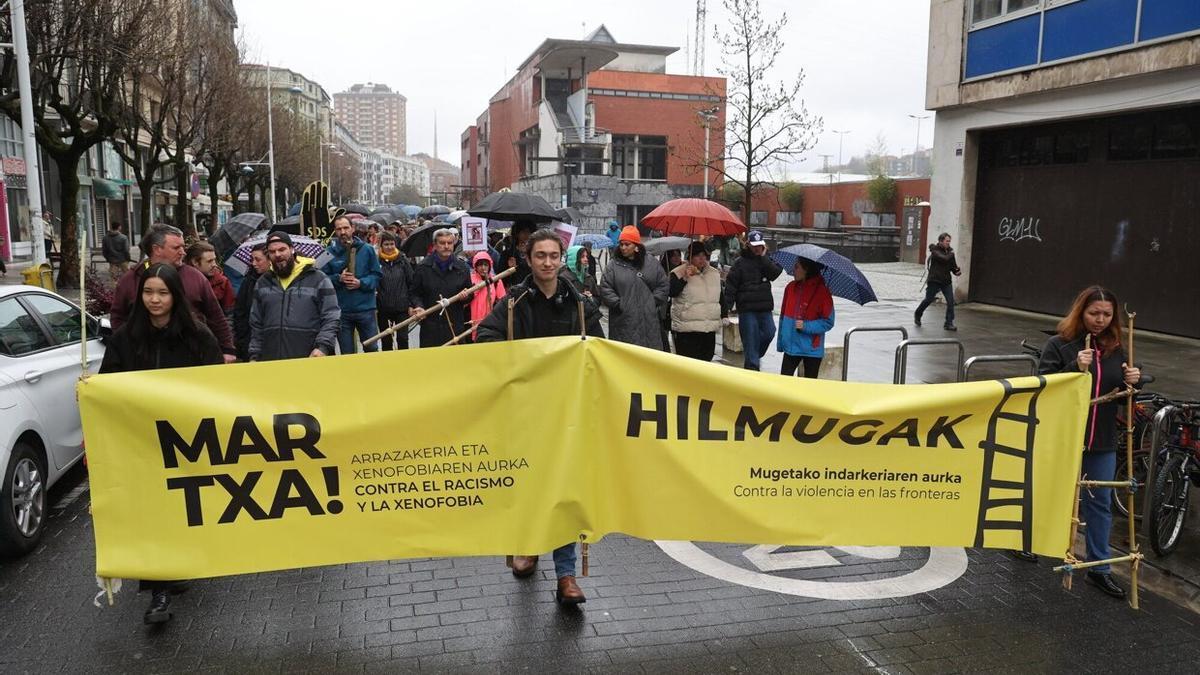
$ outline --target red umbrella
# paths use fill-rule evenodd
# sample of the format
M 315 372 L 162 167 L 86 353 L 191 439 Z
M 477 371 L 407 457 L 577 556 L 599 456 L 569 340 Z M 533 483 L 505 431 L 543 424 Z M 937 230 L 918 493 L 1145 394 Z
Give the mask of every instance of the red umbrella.
M 682 198 L 669 201 L 656 208 L 642 219 L 642 224 L 665 233 L 682 236 L 712 235 L 723 236 L 733 235 L 746 231 L 746 227 L 735 214 L 723 205 L 709 200 L 693 198 Z

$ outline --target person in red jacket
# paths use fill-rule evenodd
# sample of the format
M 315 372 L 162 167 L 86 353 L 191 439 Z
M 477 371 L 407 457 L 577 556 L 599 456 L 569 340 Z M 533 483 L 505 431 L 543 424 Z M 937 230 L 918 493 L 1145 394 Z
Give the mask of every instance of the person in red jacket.
M 236 351 L 231 328 L 207 278 L 192 266 L 182 264 L 185 251 L 182 231 L 177 228 L 164 224 L 153 224 L 140 242 L 140 248 L 147 258 L 124 274 L 118 282 L 114 294 L 110 315 L 111 328 L 115 331 L 127 322 L 138 294 L 140 279 L 148 267 L 155 263 L 173 264 L 179 272 L 187 300 L 195 314 L 217 338 L 227 363 L 236 360 Z
M 185 262 L 194 267 L 207 278 L 214 293 L 224 312 L 228 315 L 236 302 L 236 294 L 229 279 L 223 274 L 217 261 L 215 249 L 211 244 L 202 241 L 195 243 L 187 249 Z

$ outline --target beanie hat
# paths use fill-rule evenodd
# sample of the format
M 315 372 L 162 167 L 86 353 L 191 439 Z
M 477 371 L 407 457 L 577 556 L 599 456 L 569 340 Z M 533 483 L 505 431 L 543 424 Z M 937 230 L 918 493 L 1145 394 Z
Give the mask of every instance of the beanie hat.
M 636 226 L 630 225 L 626 225 L 621 231 L 619 238 L 619 242 L 628 242 L 640 245 L 642 243 L 640 234 Z
M 280 242 L 285 244 L 290 247 L 294 247 L 291 237 L 286 231 L 276 230 L 271 232 L 268 236 L 265 243 L 269 245 L 274 242 Z

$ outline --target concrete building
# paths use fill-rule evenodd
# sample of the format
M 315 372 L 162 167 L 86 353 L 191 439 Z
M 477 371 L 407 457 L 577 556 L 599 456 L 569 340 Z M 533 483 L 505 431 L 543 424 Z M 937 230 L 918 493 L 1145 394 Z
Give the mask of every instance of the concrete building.
M 600 231 L 609 218 L 632 224 L 662 202 L 678 197 L 703 195 L 704 187 L 703 159 L 706 130 L 699 112 L 713 110 L 710 157 L 723 157 L 725 78 L 666 74 L 666 57 L 678 50 L 674 47 L 618 43 L 603 25 L 583 40 L 547 39 L 518 67 L 517 72 L 490 100 L 487 110 L 462 135 L 462 184 L 476 186 L 471 196 L 474 200 L 503 187 L 540 194 L 556 205 L 576 207 L 584 216 L 583 228 Z M 709 181 L 718 183 L 716 172 L 710 172 Z
M 392 190 L 401 186 L 410 186 L 414 188 L 423 196 L 428 196 L 430 192 L 430 173 L 425 163 L 418 158 L 405 156 L 397 156 L 382 152 L 381 199 L 378 203 L 387 203 Z
M 959 262 L 964 271 L 956 293 L 974 300 L 1053 314 L 1062 314 L 1077 291 L 1091 283 L 1103 283 L 1138 314 L 1139 327 L 1200 338 L 1200 314 L 1188 310 L 1200 295 L 1200 275 L 1194 274 L 1194 261 L 1200 254 L 1200 230 L 1194 226 L 1200 199 L 1200 1 L 1184 0 L 936 0 L 932 1 L 926 105 L 936 112 L 930 232 L 948 231 L 956 238 Z M 1168 278 L 1151 272 L 1179 270 Z
M 458 188 L 453 186 L 459 185 L 460 173 L 459 167 L 439 158 L 433 157 L 425 153 L 418 153 L 412 157 L 421 160 L 428 169 L 429 177 L 429 189 L 427 193 L 433 203 L 457 205 L 460 201 Z
M 327 142 L 334 136 L 333 115 L 330 96 L 320 84 L 290 69 L 271 66 L 272 104 L 290 109 L 306 121 L 317 126 L 321 133 L 323 142 Z M 248 85 L 256 90 L 265 87 L 266 79 L 266 66 L 257 64 L 244 64 L 242 68 Z
M 334 103 L 338 119 L 366 146 L 376 148 L 396 156 L 407 155 L 406 130 L 406 97 L 383 84 L 367 83 L 353 85 L 348 90 L 334 94 Z

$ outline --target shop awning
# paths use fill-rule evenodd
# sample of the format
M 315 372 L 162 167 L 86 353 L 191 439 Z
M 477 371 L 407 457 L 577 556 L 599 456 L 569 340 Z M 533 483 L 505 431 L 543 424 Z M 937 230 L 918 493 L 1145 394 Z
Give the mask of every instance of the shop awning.
M 92 178 L 92 185 L 96 199 L 117 200 L 125 200 L 125 193 L 122 185 L 117 182 L 105 179 L 97 178 Z

